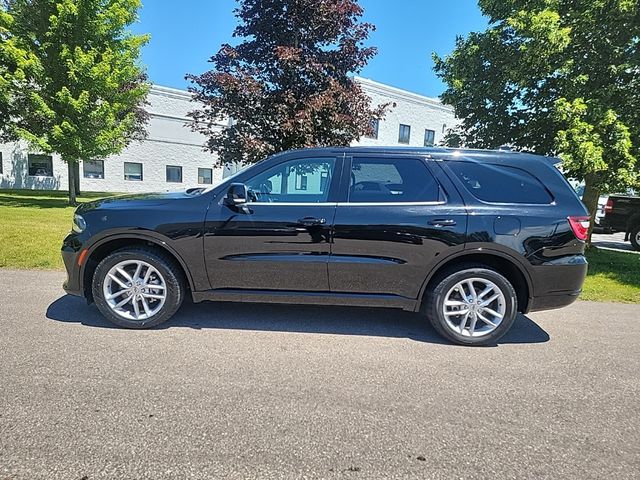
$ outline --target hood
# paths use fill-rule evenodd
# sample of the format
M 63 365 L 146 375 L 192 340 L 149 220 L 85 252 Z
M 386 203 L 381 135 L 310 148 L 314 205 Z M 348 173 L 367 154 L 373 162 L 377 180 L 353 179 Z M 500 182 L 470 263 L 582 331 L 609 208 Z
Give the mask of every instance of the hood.
M 142 207 L 157 206 L 166 204 L 175 200 L 191 198 L 201 193 L 202 189 L 190 189 L 185 191 L 158 193 L 152 193 L 125 195 L 110 197 L 85 203 L 78 207 L 77 213 L 81 214 L 88 211 L 97 209 L 104 210 L 131 209 Z

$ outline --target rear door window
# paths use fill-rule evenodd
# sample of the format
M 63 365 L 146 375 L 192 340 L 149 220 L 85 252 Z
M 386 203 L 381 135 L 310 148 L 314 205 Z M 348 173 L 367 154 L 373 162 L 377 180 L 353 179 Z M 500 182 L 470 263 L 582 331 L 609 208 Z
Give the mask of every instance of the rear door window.
M 351 175 L 349 189 L 349 203 L 364 203 L 431 202 L 439 201 L 441 197 L 439 185 L 423 161 L 416 158 L 361 158 L 355 157 L 352 161 Z
M 449 161 L 448 166 L 469 191 L 478 199 L 485 202 L 498 203 L 543 204 L 549 204 L 553 202 L 553 197 L 539 180 L 527 172 L 519 168 L 501 165 L 487 164 L 459 161 Z

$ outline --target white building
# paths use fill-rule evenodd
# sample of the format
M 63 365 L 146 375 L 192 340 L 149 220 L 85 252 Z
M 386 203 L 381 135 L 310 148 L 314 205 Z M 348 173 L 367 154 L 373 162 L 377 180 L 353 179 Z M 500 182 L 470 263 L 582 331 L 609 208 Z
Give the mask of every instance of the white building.
M 372 146 L 432 146 L 442 143 L 447 130 L 456 124 L 453 108 L 442 104 L 439 99 L 427 97 L 393 87 L 367 79 L 357 78 L 362 88 L 370 97 L 374 106 L 390 103 L 390 108 L 383 120 L 379 122 L 377 138 L 363 138 L 358 142 L 354 142 L 354 145 Z
M 224 169 L 216 164 L 216 156 L 203 150 L 205 137 L 190 130 L 187 113 L 197 108 L 188 92 L 154 85 L 148 97 L 150 119 L 147 139 L 132 144 L 120 154 L 95 162 L 80 162 L 81 187 L 82 191 L 119 192 L 141 192 L 175 190 L 220 182 L 224 175 Z M 363 138 L 353 145 L 382 146 L 402 145 L 421 146 L 437 144 L 441 142 L 447 129 L 457 123 L 452 108 L 443 105 L 436 99 L 422 96 L 366 79 L 357 78 L 374 105 L 391 103 L 391 109 L 377 127 L 377 135 L 372 138 Z M 67 165 L 56 155 L 43 155 L 30 151 L 25 142 L 0 144 L 0 188 L 67 190 Z M 221 129 L 227 123 L 221 122 Z

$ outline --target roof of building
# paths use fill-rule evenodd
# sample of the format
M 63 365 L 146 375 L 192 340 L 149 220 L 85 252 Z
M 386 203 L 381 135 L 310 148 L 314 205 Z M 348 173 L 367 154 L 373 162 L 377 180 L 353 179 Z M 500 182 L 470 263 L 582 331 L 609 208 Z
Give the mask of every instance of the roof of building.
M 372 80 L 365 78 L 356 76 L 355 80 L 367 90 L 372 91 L 389 98 L 395 98 L 402 101 L 417 103 L 422 105 L 426 105 L 451 112 L 454 110 L 451 106 L 442 104 L 439 98 L 429 97 Z
M 362 77 L 355 77 L 355 81 L 362 85 L 367 90 L 372 91 L 389 98 L 426 105 L 436 108 L 448 111 L 453 112 L 453 107 L 444 104 L 437 98 L 424 96 L 419 94 Z M 190 100 L 193 94 L 186 89 L 179 89 L 153 84 L 150 91 L 155 94 Z

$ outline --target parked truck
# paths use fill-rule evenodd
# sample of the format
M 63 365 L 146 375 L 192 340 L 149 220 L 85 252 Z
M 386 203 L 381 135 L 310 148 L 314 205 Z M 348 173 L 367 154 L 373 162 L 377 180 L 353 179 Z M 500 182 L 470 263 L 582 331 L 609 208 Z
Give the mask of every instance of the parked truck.
M 613 232 L 625 232 L 625 241 L 630 241 L 635 251 L 640 251 L 640 197 L 623 195 L 613 195 L 609 197 L 605 207 L 605 214 L 600 223 L 602 227 Z

